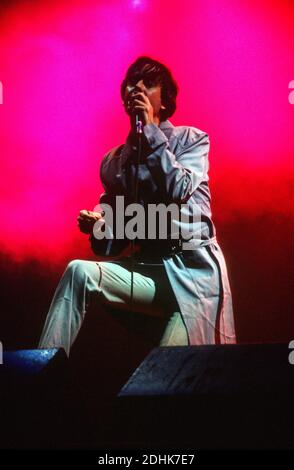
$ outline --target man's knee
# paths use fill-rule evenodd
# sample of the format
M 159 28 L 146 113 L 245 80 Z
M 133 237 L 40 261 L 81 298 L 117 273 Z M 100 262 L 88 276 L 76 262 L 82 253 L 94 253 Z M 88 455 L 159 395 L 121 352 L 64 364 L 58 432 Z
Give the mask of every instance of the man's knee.
M 66 272 L 80 279 L 85 277 L 94 279 L 96 281 L 100 282 L 100 271 L 98 262 L 76 259 L 74 259 L 68 263 L 66 270 Z
M 72 270 L 72 271 L 77 269 L 81 269 L 83 266 L 84 261 L 79 259 L 74 259 L 69 262 L 66 268 L 68 270 Z

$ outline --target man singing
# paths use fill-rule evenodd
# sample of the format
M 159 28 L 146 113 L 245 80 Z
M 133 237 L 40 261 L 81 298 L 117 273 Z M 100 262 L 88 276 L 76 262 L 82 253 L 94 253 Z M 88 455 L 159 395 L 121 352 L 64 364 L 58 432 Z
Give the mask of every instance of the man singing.
M 166 239 L 137 239 L 130 245 L 129 240 L 99 240 L 92 231 L 97 221 L 103 225 L 103 216 L 101 212 L 82 210 L 77 218 L 80 231 L 90 235 L 91 246 L 95 254 L 101 254 L 101 247 L 107 246 L 115 257 L 96 261 L 73 260 L 68 265 L 58 285 L 50 307 L 38 348 L 63 347 L 68 354 L 85 318 L 90 305 L 96 307 L 99 315 L 99 306 L 104 305 L 106 309 L 119 311 L 122 318 L 132 311 L 132 315 L 146 321 L 152 317 L 158 319 L 158 323 L 154 322 L 153 341 L 155 345 L 167 346 L 235 343 L 235 336 L 231 294 L 224 257 L 216 238 L 215 228 L 211 217 L 208 166 L 209 139 L 207 134 L 195 127 L 175 126 L 168 120 L 175 111 L 178 88 L 168 68 L 156 60 L 144 56 L 138 58 L 129 68 L 121 85 L 121 94 L 125 109 L 130 118 L 130 131 L 125 143 L 107 152 L 101 164 L 100 173 L 104 191 L 100 198 L 100 204 L 108 204 L 115 213 L 117 196 L 123 197 L 125 207 L 135 202 L 147 210 L 150 204 L 175 205 L 188 214 L 188 224 L 178 220 L 180 237 L 173 237 L 171 227 L 175 221 L 171 221 Z M 189 225 L 190 238 L 181 236 Z M 198 217 L 192 217 L 196 210 Z

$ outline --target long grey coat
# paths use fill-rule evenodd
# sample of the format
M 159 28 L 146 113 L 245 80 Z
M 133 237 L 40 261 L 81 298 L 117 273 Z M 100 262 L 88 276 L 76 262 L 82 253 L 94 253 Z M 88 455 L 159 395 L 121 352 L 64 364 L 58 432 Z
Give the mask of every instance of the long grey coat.
M 180 126 L 174 127 L 168 119 L 157 126 L 153 124 L 146 125 L 143 130 L 144 134 L 143 158 L 138 171 L 140 192 L 140 203 L 145 206 L 149 203 L 168 203 L 186 204 L 190 212 L 196 204 L 200 209 L 201 217 L 191 223 L 189 229 L 193 234 L 192 248 L 181 253 L 162 257 L 171 286 L 179 305 L 188 333 L 190 345 L 235 343 L 235 334 L 231 294 L 225 261 L 220 247 L 216 239 L 215 227 L 211 219 L 208 167 L 209 138 L 206 133 L 194 127 Z M 136 150 L 129 134 L 126 143 L 113 149 L 105 155 L 100 168 L 100 176 L 105 191 L 99 202 L 109 201 L 113 196 L 124 195 L 127 201 L 131 202 L 135 169 L 134 156 Z

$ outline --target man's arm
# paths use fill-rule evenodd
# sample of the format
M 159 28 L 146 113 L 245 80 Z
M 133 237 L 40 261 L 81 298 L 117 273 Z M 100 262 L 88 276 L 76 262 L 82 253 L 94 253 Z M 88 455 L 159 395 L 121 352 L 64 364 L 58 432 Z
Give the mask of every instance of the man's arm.
M 209 138 L 206 133 L 192 127 L 187 127 L 178 139 L 175 154 L 171 151 L 168 139 L 158 126 L 154 124 L 147 124 L 144 128 L 144 135 L 151 150 L 147 154 L 145 161 L 154 179 L 165 193 L 166 198 L 168 203 L 175 202 L 180 204 L 188 202 L 187 201 L 203 180 L 207 178 L 208 166 Z

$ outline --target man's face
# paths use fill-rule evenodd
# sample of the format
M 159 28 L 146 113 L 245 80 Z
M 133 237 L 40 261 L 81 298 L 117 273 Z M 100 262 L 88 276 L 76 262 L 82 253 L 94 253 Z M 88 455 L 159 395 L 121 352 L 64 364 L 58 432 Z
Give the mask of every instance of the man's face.
M 154 115 L 160 119 L 160 111 L 163 107 L 161 100 L 161 86 L 157 84 L 157 86 L 146 78 L 141 78 L 137 80 L 130 80 L 127 84 L 125 91 L 124 98 L 124 106 L 127 113 L 131 116 L 130 100 L 132 93 L 137 92 L 143 92 L 150 102 L 153 109 Z

